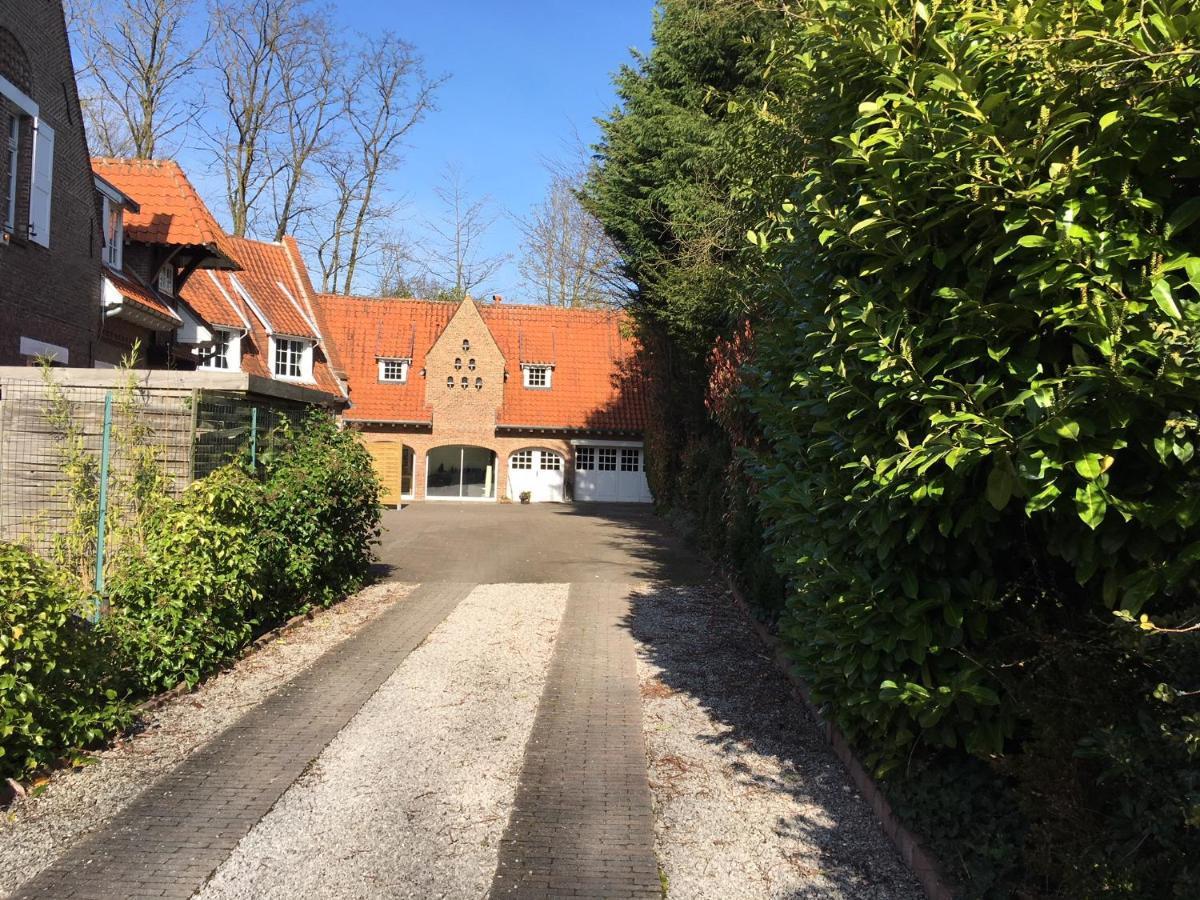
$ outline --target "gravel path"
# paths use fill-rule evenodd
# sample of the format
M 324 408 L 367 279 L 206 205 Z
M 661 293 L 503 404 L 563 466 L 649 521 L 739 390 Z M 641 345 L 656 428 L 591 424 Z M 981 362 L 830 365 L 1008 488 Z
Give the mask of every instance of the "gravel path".
M 804 709 L 727 593 L 715 587 L 644 589 L 634 596 L 630 621 L 638 647 L 645 736 L 655 808 L 656 851 L 668 877 L 670 898 L 774 898 L 843 898 L 885 900 L 918 900 L 922 893 Z
M 497 846 L 512 806 L 525 745 L 540 696 L 567 595 L 566 585 L 508 585 L 478 586 L 404 663 L 244 840 L 198 896 L 202 900 L 265 898 L 481 897 L 487 892 L 497 860 Z
M 8 893 L 38 873 L 82 838 L 105 824 L 151 782 L 177 765 L 198 747 L 224 729 L 280 685 L 311 665 L 321 654 L 359 630 L 364 624 L 411 591 L 409 585 L 381 584 L 366 589 L 336 606 L 315 613 L 313 617 L 192 691 L 146 714 L 141 732 L 93 755 L 94 765 L 56 772 L 40 796 L 18 802 L 0 813 L 0 896 Z

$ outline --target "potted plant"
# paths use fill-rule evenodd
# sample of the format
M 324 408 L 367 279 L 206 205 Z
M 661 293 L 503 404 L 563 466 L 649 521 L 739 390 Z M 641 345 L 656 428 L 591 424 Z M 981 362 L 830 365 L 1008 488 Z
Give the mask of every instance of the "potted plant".
M 529 504 L 531 501 L 531 491 L 523 491 L 519 493 L 519 500 L 521 504 Z

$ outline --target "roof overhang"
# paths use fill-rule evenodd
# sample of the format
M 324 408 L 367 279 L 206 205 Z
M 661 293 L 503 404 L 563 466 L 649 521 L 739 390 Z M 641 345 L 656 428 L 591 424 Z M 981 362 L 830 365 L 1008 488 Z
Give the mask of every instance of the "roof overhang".
M 578 427 L 551 425 L 511 424 L 499 424 L 495 427 L 497 432 L 522 432 L 580 434 L 591 435 L 642 435 L 642 429 L 599 428 L 590 426 Z
M 140 213 L 140 205 L 133 198 L 126 194 L 106 179 L 93 172 L 95 186 L 98 191 L 112 202 L 133 213 Z

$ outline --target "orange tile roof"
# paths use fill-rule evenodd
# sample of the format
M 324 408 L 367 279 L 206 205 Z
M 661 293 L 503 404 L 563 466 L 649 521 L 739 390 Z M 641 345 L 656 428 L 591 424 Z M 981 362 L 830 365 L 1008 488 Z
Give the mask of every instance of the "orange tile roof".
M 177 325 L 182 324 L 180 317 L 172 310 L 150 289 L 128 274 L 105 268 L 103 272 L 104 276 L 120 294 L 124 300 Z
M 314 377 L 320 389 L 342 395 L 341 387 L 330 368 L 321 334 L 309 311 L 313 305 L 302 260 L 292 259 L 284 245 L 222 235 L 220 247 L 242 267 L 237 271 L 196 271 L 180 290 L 180 299 L 211 324 L 247 332 L 242 342 L 242 369 L 248 373 L 271 377 L 271 361 L 267 359 L 270 335 L 304 338 L 318 342 L 313 368 Z
M 508 375 L 498 426 L 640 432 L 646 420 L 646 399 L 642 376 L 636 365 L 636 344 L 624 332 L 624 315 L 609 311 L 567 310 L 535 306 L 478 304 L 481 314 L 505 356 Z M 345 418 L 359 421 L 428 422 L 432 419 L 425 403 L 425 380 L 413 374 L 405 385 L 378 382 L 377 357 L 411 358 L 411 371 L 418 374 L 424 366 L 426 355 L 458 307 L 454 303 L 400 299 L 377 299 L 317 294 L 317 319 L 337 352 L 350 387 L 352 405 Z M 550 390 L 524 389 L 520 366 L 522 361 L 554 364 Z
M 93 158 L 92 163 L 93 171 L 139 204 L 140 212 L 126 212 L 124 219 L 125 231 L 128 239 L 149 243 L 212 246 L 217 244 L 224 233 L 178 164 L 171 160 L 148 160 Z

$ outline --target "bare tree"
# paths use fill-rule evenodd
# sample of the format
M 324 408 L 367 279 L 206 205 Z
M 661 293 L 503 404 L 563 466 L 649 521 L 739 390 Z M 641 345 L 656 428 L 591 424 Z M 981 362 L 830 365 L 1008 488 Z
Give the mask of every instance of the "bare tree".
M 441 288 L 444 293 L 460 299 L 496 274 L 509 259 L 507 255 L 484 255 L 481 250 L 483 238 L 498 216 L 490 197 L 470 198 L 460 166 L 448 164 L 443 171 L 441 182 L 434 192 L 443 207 L 440 216 L 424 222 L 427 238 L 418 245 L 419 255 L 414 262 L 422 275 Z
M 289 125 L 284 84 L 289 66 L 301 66 L 309 57 L 313 35 L 329 33 L 320 13 L 313 12 L 307 0 L 213 0 L 211 7 L 211 61 L 217 75 L 225 122 L 217 149 L 224 170 L 232 233 L 243 237 L 250 228 L 252 214 L 260 209 L 259 203 L 286 166 L 273 150 L 272 143 Z
M 280 88 L 282 136 L 270 152 L 275 161 L 271 168 L 277 175 L 272 183 L 274 234 L 276 242 L 295 229 L 301 221 L 316 210 L 317 202 L 313 195 L 312 170 L 321 153 L 328 151 L 332 144 L 337 113 L 344 107 L 346 86 L 339 62 L 346 49 L 335 38 L 331 24 L 326 17 L 312 18 L 312 29 L 305 39 L 281 49 Z
M 627 294 L 619 274 L 619 254 L 599 221 L 581 205 L 578 195 L 586 170 L 581 163 L 573 165 L 547 164 L 550 180 L 545 199 L 533 208 L 527 217 L 518 222 L 524 237 L 519 269 L 526 281 L 527 290 L 546 304 L 564 307 L 593 307 L 618 304 Z
M 384 178 L 398 163 L 405 136 L 433 107 L 434 92 L 445 78 L 429 79 L 414 47 L 390 32 L 365 41 L 348 93 L 345 110 L 354 145 L 348 156 L 336 160 L 338 196 L 326 264 L 323 260 L 323 282 L 329 290 L 351 292 L 356 271 L 377 247 L 372 226 L 386 215 L 378 195 Z
M 68 22 L 74 36 L 80 64 L 77 74 L 83 93 L 82 102 L 89 135 L 94 148 L 107 155 L 128 155 L 151 159 L 194 116 L 194 98 L 184 90 L 196 72 L 207 36 L 189 27 L 193 23 L 194 0 L 68 0 Z

